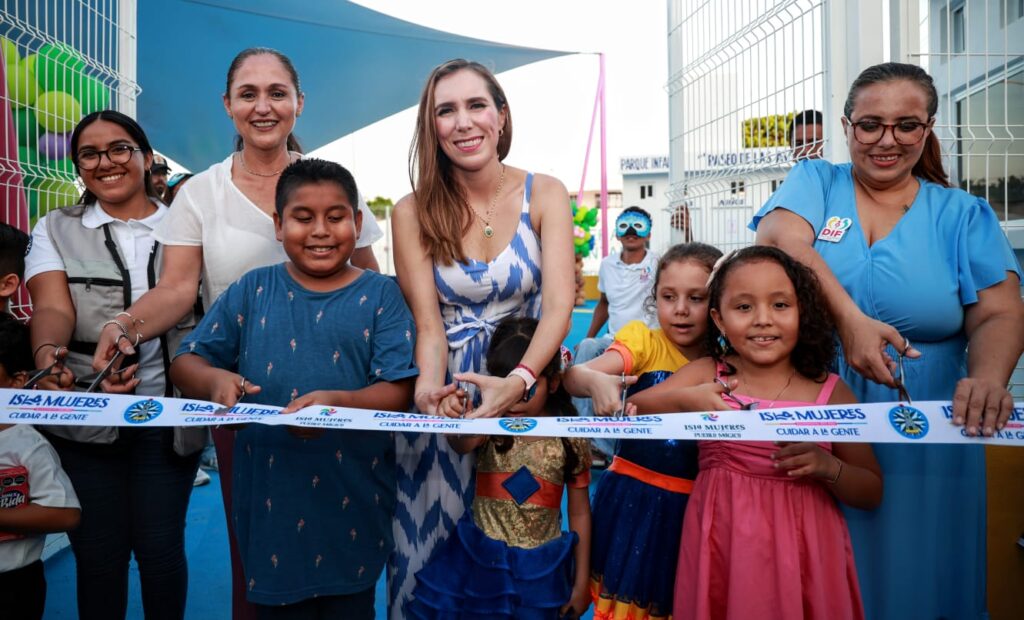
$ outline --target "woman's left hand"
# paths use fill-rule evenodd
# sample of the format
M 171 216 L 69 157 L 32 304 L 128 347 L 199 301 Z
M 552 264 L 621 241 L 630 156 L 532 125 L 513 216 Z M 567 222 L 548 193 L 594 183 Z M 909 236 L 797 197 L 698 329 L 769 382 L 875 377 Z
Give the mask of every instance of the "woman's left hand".
M 1014 405 L 1013 399 L 1006 387 L 985 379 L 966 377 L 957 383 L 953 399 L 953 423 L 958 426 L 964 425 L 966 434 L 970 436 L 983 435 L 990 438 L 997 430 L 1002 430 L 1013 411 Z
M 560 608 L 560 618 L 579 618 L 586 612 L 590 605 L 592 600 L 589 588 L 575 587 L 569 601 Z
M 455 381 L 463 381 L 471 383 L 477 387 L 481 397 L 480 405 L 466 414 L 466 418 L 478 418 L 501 417 L 523 398 L 525 387 L 524 380 L 516 376 L 506 377 L 496 377 L 474 373 L 462 373 L 454 376 Z
M 781 448 L 771 455 L 775 468 L 784 470 L 789 477 L 797 477 L 810 476 L 822 480 L 835 480 L 841 465 L 838 458 L 815 443 L 809 442 L 790 443 L 786 442 L 775 442 Z

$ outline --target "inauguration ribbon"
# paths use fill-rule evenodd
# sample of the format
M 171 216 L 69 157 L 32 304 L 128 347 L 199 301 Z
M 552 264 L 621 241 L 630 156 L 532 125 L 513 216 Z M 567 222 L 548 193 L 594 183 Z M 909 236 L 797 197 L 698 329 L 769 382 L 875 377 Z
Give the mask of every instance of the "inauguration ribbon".
M 912 405 L 896 402 L 775 408 L 749 411 L 692 412 L 633 416 L 624 418 L 592 417 L 516 417 L 469 419 L 342 407 L 310 406 L 292 414 L 281 414 L 281 407 L 243 403 L 230 408 L 206 401 L 131 395 L 0 389 L 0 423 L 24 423 L 36 425 L 196 427 L 229 424 L 293 425 L 309 428 L 454 434 L 525 435 L 559 437 L 602 437 L 640 439 L 787 441 L 1004 445 L 1024 447 L 1024 403 L 1017 402 L 1008 423 L 992 437 L 969 437 L 963 427 L 952 425 L 952 404 L 947 401 L 922 401 Z

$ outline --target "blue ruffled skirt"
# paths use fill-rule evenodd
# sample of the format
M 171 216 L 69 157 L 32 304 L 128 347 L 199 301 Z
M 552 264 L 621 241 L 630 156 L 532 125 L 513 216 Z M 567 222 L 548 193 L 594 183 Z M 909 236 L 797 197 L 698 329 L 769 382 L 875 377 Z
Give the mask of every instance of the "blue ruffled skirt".
M 591 568 L 592 586 L 600 599 L 612 599 L 630 604 L 654 617 L 670 616 L 672 612 L 675 579 L 683 520 L 689 495 L 665 490 L 614 472 L 606 472 L 599 483 L 593 499 Z M 601 609 L 605 606 L 599 600 L 594 603 Z
M 503 619 L 534 620 L 558 618 L 560 608 L 570 599 L 573 587 L 574 561 L 573 550 L 579 537 L 573 532 L 563 532 L 561 536 L 537 548 L 523 549 L 489 537 L 475 525 L 468 510 L 456 526 L 455 530 L 432 560 L 416 574 L 416 585 L 406 611 L 411 618 L 437 620 Z

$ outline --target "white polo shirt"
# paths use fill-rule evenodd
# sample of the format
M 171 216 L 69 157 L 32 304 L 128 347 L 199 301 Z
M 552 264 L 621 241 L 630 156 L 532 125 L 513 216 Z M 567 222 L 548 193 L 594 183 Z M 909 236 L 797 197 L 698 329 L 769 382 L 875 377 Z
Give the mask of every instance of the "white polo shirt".
M 599 270 L 598 289 L 608 298 L 608 333 L 613 335 L 630 321 L 639 320 L 654 328 L 658 326 L 657 316 L 646 316 L 644 305 L 651 292 L 655 278 L 659 255 L 648 249 L 643 260 L 635 264 L 627 264 L 622 261 L 620 253 L 611 254 L 602 260 Z

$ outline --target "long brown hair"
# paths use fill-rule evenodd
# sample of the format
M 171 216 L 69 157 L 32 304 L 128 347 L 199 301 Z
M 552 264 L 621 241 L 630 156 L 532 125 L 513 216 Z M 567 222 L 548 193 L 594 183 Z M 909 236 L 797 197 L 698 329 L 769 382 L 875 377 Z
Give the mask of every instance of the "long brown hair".
M 231 93 L 231 87 L 237 72 L 246 59 L 260 55 L 269 55 L 274 57 L 282 64 L 289 76 L 298 97 L 302 94 L 299 77 L 297 72 L 291 60 L 283 53 L 275 49 L 264 47 L 250 47 L 238 53 L 229 66 L 227 74 L 225 96 L 230 99 Z M 294 134 L 290 133 L 287 138 L 287 150 L 299 153 L 303 152 L 301 145 Z M 235 151 L 242 151 L 244 144 L 240 135 L 235 138 Z
M 505 120 L 497 146 L 498 159 L 502 162 L 509 152 L 512 136 L 512 119 L 505 93 L 491 71 L 479 63 L 462 59 L 454 59 L 441 64 L 432 71 L 421 94 L 414 136 L 409 151 L 409 175 L 416 201 L 421 241 L 433 260 L 445 265 L 466 260 L 460 242 L 472 223 L 472 215 L 466 203 L 465 191 L 454 177 L 452 162 L 442 150 L 437 137 L 434 115 L 436 86 L 440 80 L 461 70 L 471 70 L 483 78 L 496 108 L 505 112 Z
M 916 65 L 891 62 L 872 66 L 862 71 L 851 86 L 844 108 L 844 113 L 847 119 L 852 119 L 855 98 L 863 88 L 878 83 L 899 80 L 906 80 L 915 84 L 922 89 L 928 100 L 927 105 L 928 121 L 934 120 L 938 107 L 938 96 L 932 77 L 923 69 Z M 948 176 L 943 167 L 941 155 L 941 147 L 933 129 L 929 129 L 922 155 L 912 170 L 912 174 L 945 187 L 950 187 Z

